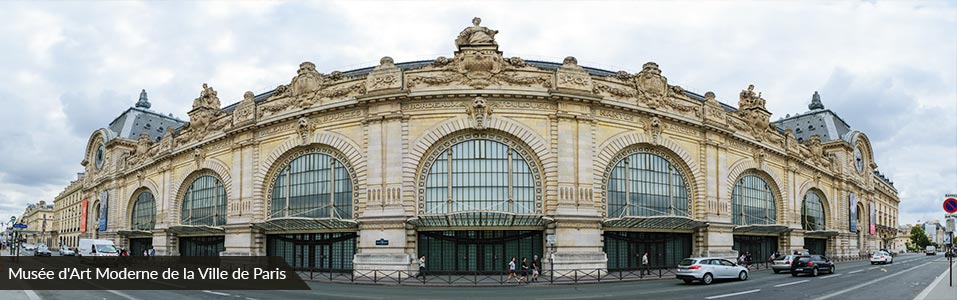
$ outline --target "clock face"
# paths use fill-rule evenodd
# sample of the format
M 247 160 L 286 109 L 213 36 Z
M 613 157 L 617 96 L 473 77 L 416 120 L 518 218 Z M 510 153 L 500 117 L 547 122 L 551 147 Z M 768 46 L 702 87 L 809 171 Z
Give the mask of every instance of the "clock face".
M 855 164 L 858 172 L 862 172 L 863 170 L 864 162 L 863 158 L 862 153 L 859 147 L 858 147 L 854 149 L 854 154 Z
M 101 169 L 103 164 L 105 153 L 105 145 L 101 143 L 97 149 L 95 153 L 95 165 L 97 169 Z

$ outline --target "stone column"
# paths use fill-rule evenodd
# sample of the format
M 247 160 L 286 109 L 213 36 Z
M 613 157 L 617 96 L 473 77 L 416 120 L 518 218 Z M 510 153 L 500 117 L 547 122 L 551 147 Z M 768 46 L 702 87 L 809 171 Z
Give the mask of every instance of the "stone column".
M 710 226 L 698 230 L 698 236 L 695 253 L 701 256 L 713 256 L 733 258 L 737 256 L 737 252 L 733 250 L 733 228 L 731 216 L 731 200 L 725 196 L 730 194 L 726 187 L 727 179 L 729 168 L 727 160 L 727 145 L 724 137 L 719 134 L 706 132 L 705 158 L 702 162 L 705 169 L 705 177 L 699 180 L 705 180 L 705 190 L 700 192 L 706 194 L 707 210 L 703 218 Z M 696 216 L 697 219 L 703 216 Z
M 171 233 L 164 229 L 153 230 L 153 247 L 154 247 L 156 256 L 178 256 L 180 255 L 178 247 L 177 239 L 174 234 Z
M 253 175 L 255 171 L 254 154 L 255 148 L 251 140 L 253 136 L 250 132 L 236 137 L 231 147 L 232 163 L 230 170 L 230 176 L 232 180 L 231 187 L 227 194 L 229 197 L 227 201 L 227 221 L 225 227 L 225 251 L 221 252 L 221 256 L 240 256 L 265 255 L 265 246 L 256 242 L 261 236 L 261 231 L 255 228 L 250 224 L 260 221 L 251 211 L 253 199 Z
M 593 188 L 593 183 L 598 181 L 593 174 L 593 121 L 582 115 L 577 115 L 572 113 L 588 108 L 579 104 L 559 103 L 559 112 L 555 121 L 558 122 L 557 147 L 558 170 L 558 204 L 554 214 L 556 242 L 553 248 L 552 259 L 552 267 L 556 270 L 581 269 L 607 269 L 607 256 L 602 250 L 601 215 L 596 207 Z
M 360 222 L 358 247 L 354 262 L 354 268 L 358 274 L 368 270 L 409 270 L 412 256 L 406 253 L 407 239 L 405 222 L 407 217 L 401 204 L 402 188 L 402 158 L 406 151 L 403 142 L 402 118 L 399 103 L 391 102 L 370 107 L 369 117 L 366 121 L 367 138 L 367 205 L 359 217 Z

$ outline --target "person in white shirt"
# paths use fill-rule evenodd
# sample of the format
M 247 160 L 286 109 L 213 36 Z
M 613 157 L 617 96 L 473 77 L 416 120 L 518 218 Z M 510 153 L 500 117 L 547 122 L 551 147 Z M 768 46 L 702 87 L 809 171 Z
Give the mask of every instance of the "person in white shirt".
M 509 277 L 507 278 L 506 283 L 510 283 L 509 282 L 512 278 L 516 278 L 517 282 L 519 280 L 518 279 L 515 272 L 516 268 L 516 258 L 514 257 L 513 256 L 508 264 L 509 273 Z
M 643 255 L 641 260 L 642 262 L 642 267 L 643 269 L 642 274 L 644 274 L 651 275 L 651 270 L 650 272 L 649 265 L 648 253 L 646 250 Z
M 418 261 L 419 265 L 419 273 L 414 277 L 418 279 L 421 275 L 424 281 L 425 277 L 426 261 L 426 255 L 425 257 L 424 255 L 420 257 Z

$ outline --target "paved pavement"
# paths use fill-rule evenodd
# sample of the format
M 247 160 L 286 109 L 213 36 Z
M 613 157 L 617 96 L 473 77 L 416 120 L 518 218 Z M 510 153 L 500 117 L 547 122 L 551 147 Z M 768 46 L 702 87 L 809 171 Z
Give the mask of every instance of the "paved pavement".
M 890 299 L 910 300 L 919 296 L 936 281 L 939 283 L 917 300 L 955 300 L 953 290 L 937 290 L 947 286 L 946 281 L 937 280 L 947 267 L 947 260 L 941 256 L 910 255 L 899 255 L 893 264 L 877 266 L 871 265 L 866 261 L 838 263 L 836 274 L 816 277 L 793 277 L 786 273 L 776 274 L 769 271 L 757 271 L 752 273 L 749 280 L 717 282 L 711 285 L 687 284 L 675 279 L 650 280 L 635 282 L 565 285 L 530 285 L 495 287 L 433 287 L 370 285 L 315 282 L 308 283 L 312 290 L 302 291 L 101 291 L 35 291 L 35 297 L 27 291 L 0 291 L 0 299 L 23 300 L 55 299 L 76 300 L 82 299 L 113 300 L 189 299 L 210 300 L 323 299 L 512 299 L 535 300 L 610 299 L 663 299 L 674 300 L 691 299 L 700 300 L 729 299 L 772 299 L 776 300 L 797 299 L 823 300 L 830 299 L 859 299 L 863 300 Z

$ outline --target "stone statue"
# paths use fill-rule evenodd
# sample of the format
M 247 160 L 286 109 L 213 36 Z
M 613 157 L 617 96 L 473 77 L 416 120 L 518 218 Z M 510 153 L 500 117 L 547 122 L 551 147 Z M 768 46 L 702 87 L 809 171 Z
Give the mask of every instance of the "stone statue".
M 487 120 L 490 116 L 492 112 L 491 108 L 487 106 L 487 102 L 485 98 L 481 97 L 476 97 L 473 101 L 472 105 L 467 108 L 467 112 L 472 119 L 473 124 L 474 128 L 479 129 L 485 129 L 487 124 Z
M 499 32 L 496 30 L 492 30 L 486 27 L 480 26 L 481 18 L 475 17 L 472 21 L 473 25 L 464 29 L 455 40 L 455 43 L 457 47 L 468 45 L 497 45 L 494 36 Z
M 202 89 L 200 97 L 196 98 L 193 104 L 193 109 L 201 107 L 220 109 L 220 102 L 217 95 L 217 92 L 211 87 L 208 84 L 204 83 Z
M 739 96 L 739 109 L 745 109 L 757 107 L 761 108 L 765 108 L 765 100 L 761 97 L 761 93 L 755 94 L 754 89 L 754 85 L 750 84 L 746 90 L 742 90 Z

